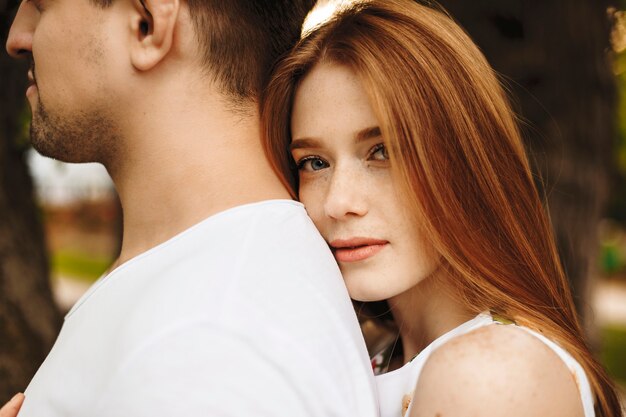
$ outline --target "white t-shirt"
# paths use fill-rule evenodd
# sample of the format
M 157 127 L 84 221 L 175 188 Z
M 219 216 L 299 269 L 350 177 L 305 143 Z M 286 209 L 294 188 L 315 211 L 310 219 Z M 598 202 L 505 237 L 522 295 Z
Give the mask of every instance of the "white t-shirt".
M 28 387 L 20 417 L 249 416 L 352 416 L 366 417 L 378 415 L 375 384 L 363 339 L 338 268 L 327 247 L 299 202 L 275 200 L 241 206 L 217 214 L 126 263 L 98 281 L 68 314 L 56 344 Z

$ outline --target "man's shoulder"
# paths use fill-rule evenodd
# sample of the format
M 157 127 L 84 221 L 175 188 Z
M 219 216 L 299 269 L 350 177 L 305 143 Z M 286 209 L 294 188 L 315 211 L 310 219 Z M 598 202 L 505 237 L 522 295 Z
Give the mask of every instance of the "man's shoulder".
M 234 207 L 216 214 L 196 224 L 169 240 L 130 261 L 114 273 L 118 275 L 148 277 L 152 286 L 173 284 L 172 274 L 176 276 L 177 285 L 187 279 L 207 281 L 216 280 L 223 286 L 224 282 L 233 282 L 227 277 L 266 274 L 281 275 L 294 273 L 294 268 L 302 269 L 299 274 L 307 273 L 313 265 L 328 266 L 336 277 L 338 270 L 327 245 L 315 227 L 301 204 L 290 200 L 270 200 Z
M 201 321 L 227 327 L 240 334 L 254 334 L 262 339 L 272 336 L 280 339 L 286 335 L 299 335 L 304 341 L 316 335 L 322 337 L 358 338 L 358 327 L 341 275 L 329 249 L 299 203 L 282 203 L 269 202 L 248 206 L 242 206 L 203 223 L 121 267 L 108 276 L 75 313 L 108 318 L 107 322 L 116 323 L 116 332 L 125 332 L 129 339 L 140 340 L 158 333 L 168 326 L 174 326 Z
M 270 200 L 238 206 L 217 213 L 193 226 L 163 245 L 161 252 L 171 253 L 173 258 L 179 257 L 187 262 L 205 258 L 215 252 L 230 262 L 241 256 L 252 257 L 258 253 L 262 253 L 270 259 L 281 258 L 288 258 L 290 253 L 301 251 L 309 251 L 309 257 L 315 257 L 319 251 L 326 258 L 329 253 L 326 244 L 306 212 L 302 204 L 291 200 Z
M 359 401 L 371 394 L 371 372 L 357 321 L 337 267 L 327 246 L 314 229 L 309 231 L 312 237 L 302 236 L 302 230 L 308 231 L 310 221 L 301 206 L 289 210 L 270 204 L 277 212 L 268 216 L 265 209 L 235 215 L 225 221 L 226 230 L 222 233 L 204 224 L 119 268 L 100 282 L 98 286 L 67 319 L 47 374 L 56 376 L 64 363 L 77 358 L 80 364 L 74 373 L 78 382 L 97 370 L 105 380 L 112 371 L 129 381 L 129 372 L 137 376 L 137 381 L 166 381 L 175 374 L 160 365 L 164 357 L 179 358 L 192 368 L 180 367 L 179 381 L 188 383 L 191 370 L 197 370 L 200 380 L 215 373 L 217 382 L 222 383 L 224 375 L 237 367 L 236 374 L 244 367 L 248 375 L 259 375 L 249 381 L 267 381 L 266 368 L 271 367 L 276 374 L 289 372 L 289 381 L 301 380 L 312 381 L 338 397 Z M 206 369 L 206 361 L 217 358 L 222 370 Z M 164 370 L 163 379 L 159 380 L 149 371 Z M 248 365 L 241 363 L 242 356 L 249 358 Z M 172 361 L 172 369 L 178 369 L 178 362 Z M 328 364 L 328 369 L 322 369 L 319 364 Z M 199 231 L 204 237 L 191 236 Z
M 221 238 L 226 241 L 234 242 L 238 239 L 245 238 L 252 238 L 267 241 L 279 240 L 284 243 L 287 238 L 292 245 L 301 242 L 313 242 L 317 243 L 324 242 L 309 216 L 301 203 L 290 200 L 268 200 L 234 207 L 214 215 L 197 225 L 196 235 L 209 241 L 215 241 L 216 235 L 221 233 L 225 234 Z M 262 236 L 259 232 L 263 232 Z
M 183 269 L 187 276 L 196 276 L 203 280 L 209 277 L 223 282 L 228 277 L 227 281 L 233 285 L 255 286 L 262 278 L 264 287 L 283 280 L 315 280 L 316 285 L 323 286 L 325 281 L 341 281 L 339 270 L 326 243 L 317 230 L 301 204 L 291 200 L 272 200 L 236 207 L 210 218 L 206 224 L 200 224 L 197 230 L 176 248 L 177 255 L 173 256 L 170 266 L 179 274 Z
M 284 200 L 276 200 L 236 207 L 211 217 L 158 248 L 120 273 L 109 286 L 120 286 L 115 299 L 125 297 L 134 314 L 164 314 L 164 320 L 185 320 L 199 316 L 222 322 L 231 320 L 243 325 L 250 322 L 249 318 L 239 323 L 239 318 L 248 314 L 271 317 L 287 314 L 304 317 L 317 316 L 323 322 L 323 316 L 333 317 L 336 311 L 341 311 L 341 315 L 354 314 L 338 267 L 327 245 L 317 231 L 300 203 Z M 163 306 L 155 312 L 154 305 Z

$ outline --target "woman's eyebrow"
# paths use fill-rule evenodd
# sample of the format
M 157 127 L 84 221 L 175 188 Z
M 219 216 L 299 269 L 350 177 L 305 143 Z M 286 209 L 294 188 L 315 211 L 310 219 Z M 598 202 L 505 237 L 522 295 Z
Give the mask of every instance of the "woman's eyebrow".
M 293 151 L 294 149 L 311 148 L 320 147 L 320 143 L 316 139 L 308 138 L 299 138 L 301 139 L 296 139 L 291 142 L 290 146 L 290 150 Z
M 316 148 L 321 146 L 319 141 L 313 138 L 300 138 L 292 141 L 290 145 L 290 152 L 296 149 L 309 148 Z M 361 130 L 355 135 L 356 141 L 360 142 L 381 136 L 381 129 L 377 126 L 373 126 Z
M 367 140 L 373 138 L 380 137 L 381 135 L 381 131 L 379 127 L 377 126 L 374 126 L 363 129 L 356 134 L 356 141 L 359 142 Z

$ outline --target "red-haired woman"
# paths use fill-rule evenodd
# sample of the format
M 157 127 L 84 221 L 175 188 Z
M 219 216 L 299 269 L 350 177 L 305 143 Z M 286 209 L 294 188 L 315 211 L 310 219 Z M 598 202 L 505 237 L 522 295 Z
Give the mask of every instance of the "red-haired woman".
M 608 376 L 586 347 L 548 221 L 534 184 L 513 114 L 495 74 L 470 38 L 445 14 L 407 0 L 374 0 L 350 7 L 305 38 L 278 67 L 262 103 L 267 155 L 295 197 L 299 198 L 335 254 L 352 298 L 365 303 L 386 300 L 400 335 L 402 356 L 400 367 L 377 376 L 382 417 L 419 416 L 621 416 L 618 400 Z

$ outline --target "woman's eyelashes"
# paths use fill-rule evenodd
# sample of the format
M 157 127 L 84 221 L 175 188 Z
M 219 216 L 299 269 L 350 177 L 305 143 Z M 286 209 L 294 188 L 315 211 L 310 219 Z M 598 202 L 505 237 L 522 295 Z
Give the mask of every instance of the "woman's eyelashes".
M 297 169 L 302 172 L 316 172 L 330 167 L 330 163 L 318 155 L 309 155 L 301 158 L 296 161 Z M 389 157 L 386 146 L 382 142 L 375 145 L 367 152 L 365 160 L 369 161 L 388 162 Z
M 329 163 L 320 157 L 312 155 L 313 156 L 307 156 L 302 158 L 297 161 L 297 167 L 299 171 L 306 171 L 311 172 L 320 170 L 329 167 Z
M 386 146 L 385 147 L 384 143 L 381 143 L 377 144 L 370 150 L 368 160 L 385 161 L 389 160 L 389 157 Z

